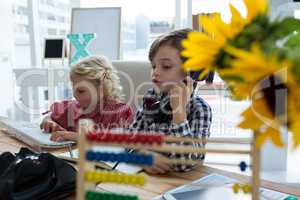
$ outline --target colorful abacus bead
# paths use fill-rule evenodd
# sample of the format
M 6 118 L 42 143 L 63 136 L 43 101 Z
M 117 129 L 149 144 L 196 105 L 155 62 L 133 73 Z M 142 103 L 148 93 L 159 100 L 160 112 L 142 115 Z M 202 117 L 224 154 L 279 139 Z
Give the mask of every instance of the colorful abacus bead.
M 90 182 L 93 181 L 93 173 L 91 172 L 87 172 L 85 175 L 85 180 Z
M 240 189 L 240 185 L 238 183 L 234 183 L 236 184 L 233 184 L 232 188 L 234 193 L 238 193 Z
M 243 162 L 240 162 L 239 166 L 241 171 L 243 172 L 246 171 L 246 170 L 248 166 L 246 163 L 247 162 L 241 161 Z
M 119 143 L 123 143 L 121 142 L 126 141 L 126 135 L 120 134 L 118 134 L 117 138 L 116 136 L 116 141 Z
M 117 183 L 135 185 L 139 185 L 141 186 L 145 184 L 145 177 L 141 175 L 131 175 L 120 173 L 111 172 L 103 171 L 98 172 L 91 171 L 89 171 L 85 173 L 85 180 L 89 182 L 96 182 L 94 183 L 100 182 L 104 182 Z
M 87 137 L 88 140 L 93 141 L 97 140 L 98 135 L 95 133 L 88 133 L 86 137 Z
M 89 141 L 107 142 L 110 143 L 122 143 L 135 144 L 139 144 L 146 145 L 144 144 L 150 145 L 157 144 L 159 145 L 163 143 L 163 136 L 158 134 L 148 134 L 140 133 L 130 134 L 126 133 L 124 134 L 116 133 L 116 134 L 107 132 L 109 133 L 88 133 L 86 137 Z
M 151 166 L 153 163 L 154 162 L 153 155 L 149 154 L 128 153 L 126 152 L 117 153 L 103 152 L 96 152 L 91 150 L 86 152 L 86 160 L 91 161 L 99 162 L 100 161 L 118 162 L 129 163 L 134 164 L 147 165 Z
M 246 194 L 250 193 L 251 191 L 251 186 L 248 184 L 244 184 L 242 187 L 243 192 Z
M 138 197 L 134 195 L 126 195 L 120 194 L 108 193 L 96 192 L 92 191 L 88 191 L 87 193 L 86 191 L 86 199 L 89 200 L 138 200 Z

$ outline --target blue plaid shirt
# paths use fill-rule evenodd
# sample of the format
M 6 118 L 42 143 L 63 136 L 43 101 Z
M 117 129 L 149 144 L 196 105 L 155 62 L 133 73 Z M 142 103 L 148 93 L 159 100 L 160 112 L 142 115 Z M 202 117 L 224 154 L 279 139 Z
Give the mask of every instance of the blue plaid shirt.
M 205 139 L 209 137 L 210 133 L 210 128 L 212 120 L 212 112 L 210 107 L 208 103 L 207 103 L 194 92 L 187 105 L 187 120 L 179 124 L 176 124 L 171 121 L 162 123 L 155 123 L 154 120 L 145 113 L 146 111 L 142 108 L 138 110 L 136 114 L 135 119 L 130 128 L 131 131 L 159 132 L 171 136 L 184 137 L 197 138 L 201 138 Z M 164 155 L 172 159 L 173 158 L 185 159 L 200 160 L 198 161 L 204 160 L 205 156 L 204 154 L 194 153 L 185 154 L 167 153 L 161 153 Z M 173 166 L 173 171 L 187 171 L 191 170 L 193 166 L 189 165 L 177 164 Z M 154 89 L 150 89 L 145 96 L 152 96 L 161 101 L 162 95 L 155 93 Z M 200 143 L 190 143 L 186 144 L 183 142 L 178 145 L 192 145 L 196 148 L 202 147 L 206 146 L 204 142 Z

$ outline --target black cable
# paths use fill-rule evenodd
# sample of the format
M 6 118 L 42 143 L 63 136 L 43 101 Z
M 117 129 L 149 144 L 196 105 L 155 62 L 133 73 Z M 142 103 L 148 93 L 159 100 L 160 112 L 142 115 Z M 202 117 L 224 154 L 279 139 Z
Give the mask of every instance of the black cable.
M 119 161 L 115 163 L 115 165 L 108 171 L 112 171 L 116 169 L 117 167 L 121 162 Z M 125 149 L 126 154 L 127 153 L 131 153 L 135 151 L 135 149 Z M 102 183 L 100 182 L 95 183 L 96 186 Z
M 120 163 L 120 161 L 116 162 L 115 164 L 111 169 L 111 171 L 115 170 Z M 126 154 L 127 153 L 131 153 L 134 152 L 134 149 L 125 149 Z

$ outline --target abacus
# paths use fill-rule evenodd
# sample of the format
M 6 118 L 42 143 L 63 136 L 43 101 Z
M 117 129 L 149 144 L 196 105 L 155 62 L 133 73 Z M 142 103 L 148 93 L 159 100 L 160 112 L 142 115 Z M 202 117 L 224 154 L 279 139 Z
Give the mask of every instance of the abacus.
M 143 186 L 146 181 L 146 177 L 142 175 L 137 175 L 115 172 L 117 171 L 108 171 L 96 170 L 95 163 L 104 161 L 119 162 L 134 164 L 151 166 L 154 162 L 154 157 L 150 154 L 139 153 L 139 151 L 130 153 L 126 152 L 118 153 L 102 152 L 91 150 L 94 145 L 121 146 L 127 149 L 146 150 L 152 150 L 161 152 L 184 153 L 206 153 L 243 154 L 249 155 L 252 159 L 252 176 L 250 184 L 235 184 L 231 187 L 236 194 L 241 189 L 246 193 L 252 193 L 252 200 L 259 200 L 260 175 L 259 171 L 260 167 L 260 153 L 255 144 L 255 133 L 251 145 L 251 150 L 238 150 L 218 149 L 198 148 L 187 146 L 177 145 L 175 146 L 167 143 L 179 143 L 183 142 L 187 143 L 202 142 L 202 139 L 196 139 L 183 137 L 167 136 L 155 133 L 126 133 L 98 132 L 93 130 L 93 123 L 88 120 L 80 120 L 79 125 L 79 162 L 77 178 L 77 200 L 82 200 L 86 199 L 91 200 L 97 199 L 106 200 L 138 200 L 138 196 L 127 194 L 119 194 L 96 191 L 96 184 L 101 182 L 132 185 L 139 186 Z M 165 158 L 172 164 L 195 164 L 200 161 Z M 217 140 L 207 139 L 206 143 L 224 143 L 241 144 L 233 140 Z M 239 166 L 243 172 L 248 166 L 245 162 L 241 162 Z

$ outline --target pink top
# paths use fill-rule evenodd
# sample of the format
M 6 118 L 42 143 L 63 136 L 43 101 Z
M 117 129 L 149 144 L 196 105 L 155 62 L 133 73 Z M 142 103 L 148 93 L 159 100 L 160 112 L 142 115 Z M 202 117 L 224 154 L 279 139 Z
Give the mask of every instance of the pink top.
M 61 102 L 56 102 L 52 104 L 50 109 L 51 113 L 51 118 L 57 123 L 61 126 L 69 131 L 76 131 L 77 129 L 79 120 L 85 118 L 93 120 L 99 129 L 125 128 L 126 128 L 132 123 L 134 115 L 132 108 L 128 105 L 124 103 L 119 102 L 112 100 L 107 100 L 101 107 L 99 103 L 94 110 L 87 114 L 83 114 L 79 104 L 76 100 L 66 100 Z

